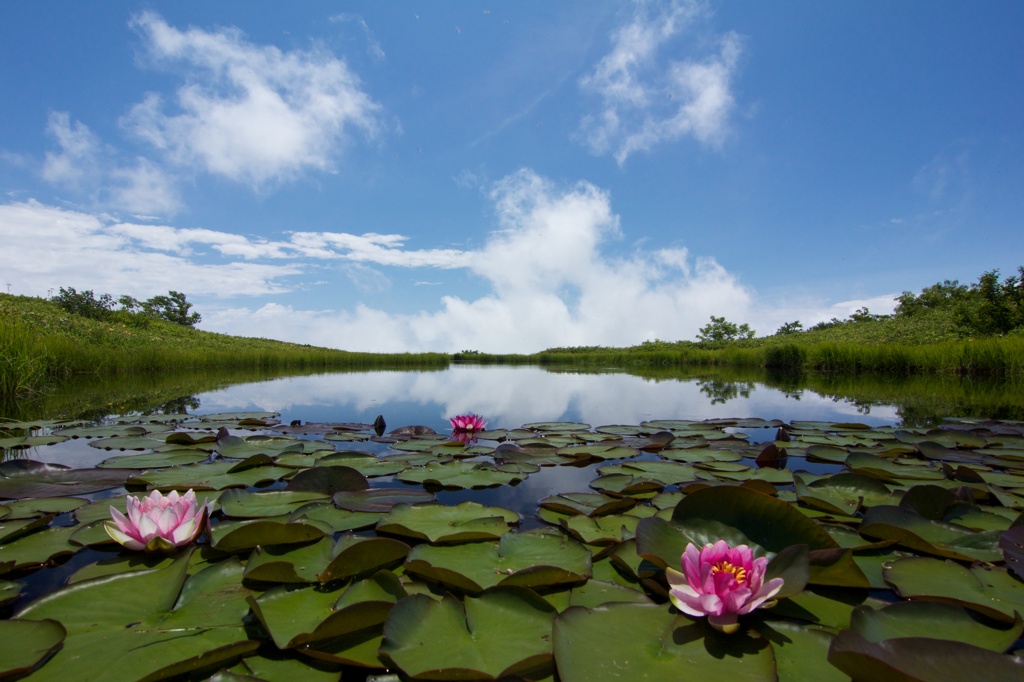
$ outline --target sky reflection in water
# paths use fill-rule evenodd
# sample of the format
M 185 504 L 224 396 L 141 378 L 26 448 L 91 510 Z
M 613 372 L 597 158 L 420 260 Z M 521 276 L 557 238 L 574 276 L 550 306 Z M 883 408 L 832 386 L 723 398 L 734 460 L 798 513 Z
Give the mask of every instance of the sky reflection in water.
M 242 410 L 280 411 L 282 421 L 370 422 L 381 413 L 390 428 L 420 423 L 441 432 L 449 430 L 448 417 L 473 411 L 485 418 L 490 428 L 514 428 L 526 423 L 549 421 L 577 421 L 596 426 L 612 424 L 634 424 L 653 419 L 705 419 L 735 417 L 755 417 L 784 420 L 859 421 L 873 426 L 897 423 L 896 406 L 873 406 L 870 414 L 860 414 L 853 404 L 825 398 L 805 389 L 798 400 L 779 390 L 751 382 L 736 382 L 748 396 L 739 395 L 714 404 L 697 379 L 656 381 L 626 374 L 578 374 L 549 372 L 541 367 L 460 366 L 434 372 L 378 372 L 312 375 L 234 386 L 200 395 L 200 413 Z

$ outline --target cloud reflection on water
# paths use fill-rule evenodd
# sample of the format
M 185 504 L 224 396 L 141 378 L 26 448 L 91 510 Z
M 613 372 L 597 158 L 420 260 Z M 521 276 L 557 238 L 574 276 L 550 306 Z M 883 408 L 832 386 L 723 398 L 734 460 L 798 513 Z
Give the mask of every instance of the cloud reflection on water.
M 410 371 L 323 374 L 233 386 L 200 395 L 202 413 L 245 409 L 280 412 L 283 420 L 369 422 L 382 413 L 390 428 L 419 423 L 446 432 L 449 416 L 472 411 L 483 416 L 492 428 L 513 428 L 526 423 L 546 421 L 579 421 L 595 426 L 611 424 L 634 424 L 653 419 L 702 419 L 733 417 L 757 417 L 784 420 L 858 421 L 872 425 L 897 423 L 896 406 L 873 406 L 870 415 L 860 414 L 854 405 L 804 391 L 798 401 L 778 389 L 742 381 L 743 392 L 713 404 L 696 379 L 656 381 L 626 374 L 581 374 L 549 372 L 541 367 L 455 366 L 443 371 L 422 372 Z

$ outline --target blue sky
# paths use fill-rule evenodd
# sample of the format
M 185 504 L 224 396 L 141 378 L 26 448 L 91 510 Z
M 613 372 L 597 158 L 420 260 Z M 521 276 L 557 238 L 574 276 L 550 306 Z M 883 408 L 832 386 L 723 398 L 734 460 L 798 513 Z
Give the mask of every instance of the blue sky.
M 969 282 L 994 267 L 1009 276 L 1024 262 L 1024 3 L 1007 2 L 557 2 L 68 2 L 8 0 L 0 4 L 0 284 L 10 293 L 45 296 L 63 287 L 144 298 L 173 289 L 184 292 L 203 316 L 200 329 L 359 350 L 531 352 L 563 345 L 631 345 L 651 339 L 692 339 L 711 314 L 749 323 L 762 336 L 795 319 L 807 326 L 860 308 L 888 313 L 895 295 L 949 278 Z

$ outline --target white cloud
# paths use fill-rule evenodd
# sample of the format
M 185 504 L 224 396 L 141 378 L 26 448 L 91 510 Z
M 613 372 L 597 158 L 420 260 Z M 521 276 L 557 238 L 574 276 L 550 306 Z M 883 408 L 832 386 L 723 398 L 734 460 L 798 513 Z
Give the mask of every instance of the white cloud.
M 178 30 L 150 11 L 136 16 L 133 23 L 145 40 L 149 56 L 155 63 L 184 70 L 187 82 L 178 89 L 173 104 L 166 103 L 161 96 L 152 92 L 130 110 L 123 123 L 130 130 L 165 153 L 174 162 L 256 186 L 293 177 L 306 169 L 329 170 L 350 129 L 359 129 L 371 137 L 378 131 L 378 106 L 361 88 L 360 82 L 343 61 L 323 50 L 281 52 L 277 47 L 253 45 L 236 28 L 209 32 L 198 28 Z
M 0 205 L 0 269 L 21 293 L 40 295 L 59 286 L 146 297 L 174 288 L 202 298 L 203 329 L 363 351 L 441 351 L 534 352 L 548 347 L 588 345 L 625 346 L 655 339 L 693 339 L 712 314 L 749 323 L 762 334 L 770 334 L 784 322 L 799 319 L 807 326 L 834 316 L 843 318 L 864 305 L 877 314 L 891 311 L 892 297 L 827 304 L 816 301 L 764 303 L 712 258 L 692 256 L 685 248 L 625 247 L 619 217 L 614 213 L 608 193 L 586 181 L 562 187 L 525 168 L 494 184 L 488 199 L 493 202 L 496 227 L 479 250 L 407 249 L 403 234 L 294 232 L 277 241 L 206 229 L 137 224 L 28 202 Z M 456 271 L 459 289 L 442 277 L 435 305 L 411 314 L 354 302 L 340 293 L 353 285 L 369 296 L 394 291 L 387 267 Z M 313 278 L 325 280 L 316 286 L 332 303 L 309 297 L 307 305 L 324 308 L 301 310 L 266 298 L 307 285 Z M 225 297 L 257 296 L 250 305 L 226 304 Z M 408 301 L 395 298 L 395 306 L 408 308 Z M 466 277 L 476 293 L 468 294 Z
M 82 195 L 91 207 L 141 214 L 157 213 L 163 215 L 174 214 L 181 206 L 174 181 L 159 167 L 144 157 L 137 157 L 132 164 L 125 164 L 118 159 L 115 150 L 101 143 L 99 139 L 86 125 L 79 121 L 72 122 L 67 112 L 51 112 L 46 130 L 58 146 L 60 150 L 46 152 L 41 171 L 44 180 Z
M 393 314 L 361 305 L 350 311 L 301 311 L 272 303 L 253 311 L 243 307 L 203 313 L 207 324 L 247 336 L 269 328 L 280 330 L 290 340 L 357 350 L 400 351 L 477 349 L 493 352 L 529 352 L 560 345 L 627 345 L 655 338 L 691 338 L 712 313 L 743 319 L 752 294 L 711 258 L 691 259 L 684 248 L 607 255 L 608 242 L 619 238 L 619 219 L 612 211 L 608 195 L 587 182 L 563 189 L 525 169 L 497 183 L 491 195 L 500 227 L 480 250 L 463 254 L 456 260 L 485 282 L 488 293 L 472 300 L 451 293 L 441 296 L 439 309 L 411 314 Z M 445 259 L 431 261 L 432 267 L 444 267 Z M 379 256 L 374 262 L 389 265 Z M 387 253 L 406 253 L 388 248 Z
M 72 124 L 68 112 L 51 112 L 48 120 L 47 131 L 59 146 L 60 150 L 46 153 L 42 169 L 42 176 L 46 181 L 57 184 L 76 186 L 92 175 L 97 164 L 96 158 L 100 151 L 100 142 L 87 126 L 77 121 Z
M 717 39 L 717 51 L 702 58 L 663 62 L 658 56 L 684 29 L 706 12 L 704 5 L 696 0 L 682 0 L 651 8 L 651 3 L 639 2 L 631 20 L 612 35 L 612 48 L 589 74 L 580 79 L 580 89 L 600 96 L 601 109 L 580 121 L 580 139 L 595 155 L 611 154 L 621 166 L 631 154 L 652 149 L 658 145 L 691 136 L 703 144 L 717 147 L 725 138 L 729 128 L 729 117 L 735 103 L 730 84 L 743 48 L 738 34 L 730 32 Z
M 274 294 L 287 290 L 280 280 L 302 274 L 297 266 L 231 262 L 206 264 L 191 260 L 173 228 L 124 224 L 114 221 L 109 217 L 56 208 L 30 201 L 0 205 L 0 237 L 5 245 L 0 251 L 0 269 L 22 294 L 42 295 L 61 286 L 100 292 L 147 297 L 181 287 L 186 281 L 189 294 L 213 294 L 225 296 Z M 213 235 L 221 234 L 208 231 L 196 231 Z

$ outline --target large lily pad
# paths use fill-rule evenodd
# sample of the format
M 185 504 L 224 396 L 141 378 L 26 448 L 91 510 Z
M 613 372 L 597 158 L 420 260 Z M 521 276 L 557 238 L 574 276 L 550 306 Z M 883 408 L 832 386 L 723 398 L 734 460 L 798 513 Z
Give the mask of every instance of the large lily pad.
M 31 460 L 8 460 L 0 464 L 0 499 L 19 499 L 37 497 L 62 497 L 72 495 L 82 495 L 123 485 L 130 472 L 126 470 L 75 469 L 59 465 L 47 464 Z
M 903 598 L 935 600 L 970 608 L 996 620 L 1012 623 L 1024 610 L 1024 584 L 1017 580 L 1004 569 L 978 566 L 967 568 L 956 563 L 925 557 L 914 557 L 896 561 L 884 569 L 884 577 Z
M 904 506 L 881 505 L 868 509 L 860 526 L 860 533 L 868 537 L 894 541 L 918 552 L 968 561 L 997 561 L 1002 558 L 998 546 L 1000 531 L 974 532 L 962 526 L 929 519 Z
M 454 506 L 448 506 L 438 503 L 396 504 L 377 525 L 377 531 L 435 543 L 450 543 L 496 539 L 508 532 L 512 524 L 518 523 L 519 515 L 511 510 L 495 507 L 488 507 L 477 502 L 467 501 Z
M 394 573 L 382 571 L 371 578 L 335 589 L 327 590 L 306 587 L 284 586 L 275 587 L 257 596 L 249 597 L 253 611 L 271 635 L 278 649 L 291 649 L 351 635 L 374 627 L 379 633 L 394 604 L 407 595 Z
M 186 580 L 189 558 L 187 553 L 165 569 L 128 572 L 80 582 L 45 596 L 29 605 L 18 614 L 19 619 L 58 620 L 68 632 L 62 648 L 43 666 L 42 673 L 52 679 L 87 679 L 101 682 L 165 677 L 187 673 L 230 661 L 256 649 L 260 643 L 249 639 L 242 620 L 249 608 L 245 600 L 250 592 L 241 585 L 242 565 L 236 561 L 225 561 L 208 568 Z
M 440 488 L 480 488 L 505 485 L 525 479 L 526 475 L 521 473 L 504 471 L 488 462 L 449 461 L 451 462 L 430 462 L 423 466 L 407 469 L 396 476 L 399 480 L 411 483 L 417 483 Z
M 639 604 L 613 603 L 594 608 L 571 607 L 557 617 L 553 629 L 553 643 L 559 679 L 565 682 L 590 682 L 594 680 L 672 680 L 687 677 L 712 680 L 777 680 L 775 660 L 769 641 L 744 634 L 724 635 L 716 632 L 703 622 L 695 622 L 687 617 L 673 614 L 664 606 Z M 624 624 L 628 624 L 628 634 L 624 633 Z
M 405 564 L 405 572 L 468 593 L 479 593 L 486 589 L 500 585 L 515 585 L 536 588 L 547 588 L 582 584 L 591 574 L 591 554 L 587 549 L 558 532 L 541 529 L 527 532 L 506 534 L 499 542 L 468 543 L 454 546 L 419 545 L 410 552 Z
M 946 603 L 929 601 L 906 601 L 892 604 L 878 610 L 862 606 L 854 609 L 849 627 L 871 643 L 902 637 L 923 637 L 960 642 L 1002 653 L 1008 650 L 1024 631 L 1024 621 L 1019 617 L 1009 625 L 982 621 L 966 609 Z
M 1014 682 L 1024 677 L 1024 660 L 995 653 L 990 650 L 955 641 L 946 641 L 923 637 L 904 637 L 871 642 L 852 630 L 840 632 L 832 643 L 829 654 L 829 661 L 852 678 L 859 680 L 891 680 L 903 682 L 929 682 L 939 680 L 970 682 L 976 680 L 990 680 L 994 682 Z
M 499 588 L 475 597 L 467 597 L 463 603 L 448 594 L 438 602 L 424 595 L 414 594 L 400 601 L 392 610 L 385 624 L 381 655 L 406 674 L 415 679 L 450 679 L 495 680 L 507 677 L 548 677 L 551 671 L 551 625 L 556 613 L 552 606 L 527 589 Z
M 44 660 L 63 643 L 67 631 L 58 621 L 49 619 L 37 620 L 18 619 L 0 621 L 0 675 L 1 679 L 15 679 L 29 672 Z

